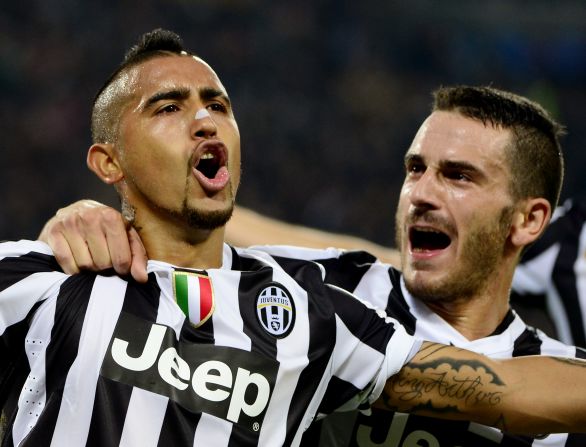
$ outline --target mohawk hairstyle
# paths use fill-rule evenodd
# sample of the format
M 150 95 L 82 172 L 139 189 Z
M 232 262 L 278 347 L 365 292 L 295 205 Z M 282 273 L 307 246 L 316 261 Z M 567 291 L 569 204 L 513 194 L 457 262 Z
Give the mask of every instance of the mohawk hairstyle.
M 562 187 L 564 164 L 563 155 L 559 139 L 565 134 L 565 128 L 554 120 L 542 106 L 524 97 L 488 86 L 454 86 L 440 88 L 433 93 L 433 111 L 451 111 L 492 126 L 510 130 L 512 134 L 511 142 L 505 150 L 506 158 L 509 164 L 512 179 L 510 187 L 513 198 L 518 199 L 541 197 L 546 198 L 554 209 L 557 205 Z
M 117 68 L 107 79 L 94 98 L 91 124 L 92 138 L 94 142 L 104 143 L 113 140 L 118 118 L 118 102 L 104 93 L 124 72 L 133 67 L 154 58 L 169 55 L 194 55 L 185 50 L 181 37 L 172 31 L 159 28 L 141 35 L 138 42 L 127 51 L 122 62 Z

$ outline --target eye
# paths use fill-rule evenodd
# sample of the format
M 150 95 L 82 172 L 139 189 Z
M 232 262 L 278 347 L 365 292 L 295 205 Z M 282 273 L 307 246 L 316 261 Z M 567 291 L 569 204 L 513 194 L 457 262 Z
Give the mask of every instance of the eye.
M 161 114 L 170 113 L 176 112 L 180 110 L 178 105 L 172 103 L 164 106 L 157 110 L 157 114 Z
M 411 162 L 407 164 L 406 164 L 405 168 L 407 174 L 419 174 L 425 171 L 425 167 L 423 163 L 417 162 Z
M 219 102 L 215 102 L 210 104 L 206 107 L 210 110 L 214 112 L 226 113 L 227 112 L 227 108 L 223 103 Z
M 445 173 L 445 177 L 451 180 L 462 182 L 467 182 L 471 181 L 471 178 L 465 173 L 461 171 L 449 171 Z

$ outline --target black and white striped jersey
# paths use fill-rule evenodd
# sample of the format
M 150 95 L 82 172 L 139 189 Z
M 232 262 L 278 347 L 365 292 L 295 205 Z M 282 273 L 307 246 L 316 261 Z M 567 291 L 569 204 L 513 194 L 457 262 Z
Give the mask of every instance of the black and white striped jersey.
M 569 200 L 557 208 L 551 223 L 544 234 L 525 254 L 514 275 L 512 300 L 513 304 L 519 302 L 544 303 L 545 310 L 553 322 L 558 338 L 566 343 L 586 347 L 586 204 Z M 538 296 L 544 296 L 543 300 L 539 301 Z
M 457 346 L 495 358 L 506 358 L 529 355 L 547 355 L 586 358 L 586 351 L 550 338 L 541 331 L 528 327 L 512 309 L 504 320 L 491 336 L 482 339 L 470 341 L 439 316 L 433 312 L 422 302 L 412 297 L 406 289 L 401 274 L 391 267 L 376 261 L 374 257 L 364 252 L 350 252 L 334 249 L 321 250 L 303 249 L 292 247 L 266 247 L 257 248 L 277 255 L 316 260 L 323 265 L 326 271 L 326 281 L 344 288 L 380 307 L 403 324 L 408 332 L 419 338 Z M 357 411 L 332 414 L 319 423 L 314 424 L 304 436 L 302 445 L 309 447 L 316 445 L 325 446 L 438 446 L 485 447 L 504 446 L 586 446 L 586 434 L 553 434 L 539 439 L 523 436 L 512 436 L 493 428 L 470 422 L 450 421 L 373 409 L 368 415 Z
M 328 413 L 344 404 L 356 407 L 375 400 L 389 375 L 399 370 L 419 344 L 401 325 L 337 287 L 323 283 L 324 269 L 314 262 L 275 257 L 253 250 L 241 250 L 224 245 L 222 268 L 200 271 L 180 269 L 159 261 L 148 262 L 149 283 L 140 285 L 129 278 L 88 273 L 69 276 L 60 271 L 47 245 L 39 242 L 23 241 L 0 243 L 0 324 L 2 364 L 0 368 L 0 395 L 5 401 L 4 410 L 10 421 L 3 446 L 42 446 L 256 446 L 299 445 L 302 434 L 317 413 Z

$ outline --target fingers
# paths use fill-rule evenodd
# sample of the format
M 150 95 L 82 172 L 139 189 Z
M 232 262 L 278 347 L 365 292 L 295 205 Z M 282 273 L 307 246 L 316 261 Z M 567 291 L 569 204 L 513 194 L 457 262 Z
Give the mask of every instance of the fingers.
M 89 270 L 96 271 L 105 270 L 113 267 L 108 238 L 113 238 L 109 233 L 116 233 L 115 224 L 110 221 L 104 226 L 104 210 L 109 209 L 102 205 L 98 207 L 94 206 L 88 207 L 75 207 L 71 209 L 66 208 L 59 211 L 55 217 L 56 221 L 54 232 L 58 232 L 68 245 L 78 270 Z M 120 244 L 124 251 L 124 245 L 115 237 L 111 244 Z M 119 225 L 124 233 L 124 225 L 120 220 Z
M 88 246 L 96 264 L 104 266 L 108 264 L 120 275 L 125 275 L 129 274 L 132 260 L 132 255 L 125 221 L 120 213 L 112 208 L 105 207 L 99 209 L 96 216 L 92 216 L 96 221 L 92 223 L 86 222 L 87 240 Z
M 57 261 L 65 273 L 73 275 L 80 272 L 69 244 L 65 238 L 61 233 L 56 233 L 48 232 L 45 238 L 39 238 L 51 246 Z
M 100 271 L 112 268 L 120 275 L 131 274 L 137 282 L 146 282 L 148 278 L 146 270 L 147 257 L 145 248 L 138 234 L 123 217 L 121 213 L 112 208 L 93 201 L 84 200 L 75 203 L 58 211 L 56 215 L 46 224 L 39 238 L 50 245 L 58 262 L 66 273 L 75 274 L 82 270 Z
M 132 261 L 130 269 L 130 273 L 135 280 L 139 282 L 147 282 L 148 278 L 147 271 L 146 272 L 147 257 L 146 250 L 137 232 L 134 228 L 130 227 L 128 231 L 127 231 L 131 254 Z

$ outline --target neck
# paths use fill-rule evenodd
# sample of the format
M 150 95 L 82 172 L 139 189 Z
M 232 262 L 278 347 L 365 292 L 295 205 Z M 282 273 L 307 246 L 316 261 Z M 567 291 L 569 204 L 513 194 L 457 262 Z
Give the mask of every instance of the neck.
M 513 271 L 500 271 L 492 275 L 479 290 L 471 296 L 461 297 L 451 300 L 426 301 L 425 304 L 433 311 L 444 319 L 459 332 L 469 340 L 474 340 L 490 336 L 504 319 L 510 308 L 509 303 L 509 295 Z
M 141 237 L 149 259 L 160 260 L 180 267 L 200 269 L 219 268 L 222 264 L 223 247 L 225 227 L 224 226 L 211 230 L 205 230 L 173 226 L 168 223 L 163 223 L 152 220 L 147 225 L 137 226 L 137 230 Z

